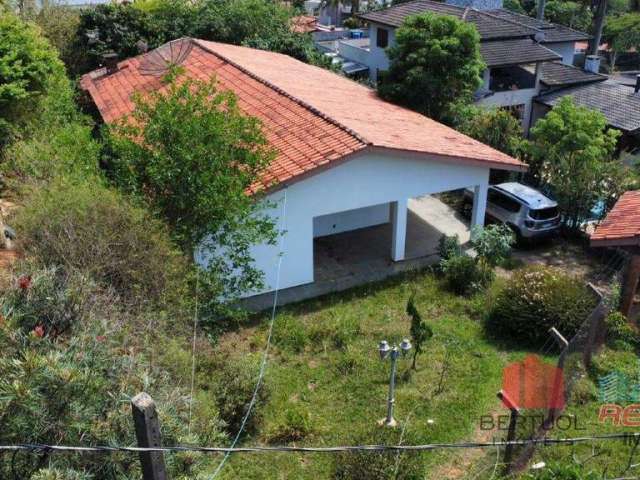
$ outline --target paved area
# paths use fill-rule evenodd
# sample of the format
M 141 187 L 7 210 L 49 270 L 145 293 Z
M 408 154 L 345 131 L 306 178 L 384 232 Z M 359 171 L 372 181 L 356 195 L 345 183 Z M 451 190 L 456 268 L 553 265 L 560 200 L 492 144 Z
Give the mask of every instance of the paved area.
M 439 240 L 442 234 L 452 235 L 457 233 L 463 244 L 469 241 L 470 235 L 468 224 L 456 211 L 433 196 L 427 196 L 410 200 L 407 224 L 407 235 L 404 261 L 394 262 L 390 260 L 392 227 L 389 223 L 328 236 L 316 238 L 314 242 L 314 265 L 315 279 L 313 283 L 281 290 L 278 295 L 278 304 L 282 305 L 354 287 L 363 284 L 381 280 L 405 271 L 423 268 L 438 261 L 437 253 Z M 273 293 L 267 293 L 246 299 L 244 303 L 250 310 L 261 310 L 273 305 Z

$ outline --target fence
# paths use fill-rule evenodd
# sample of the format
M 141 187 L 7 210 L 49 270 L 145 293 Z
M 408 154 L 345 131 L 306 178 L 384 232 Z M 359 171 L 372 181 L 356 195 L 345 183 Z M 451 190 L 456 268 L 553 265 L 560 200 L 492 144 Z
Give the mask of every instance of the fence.
M 556 395 L 564 397 L 562 402 L 551 401 L 541 416 L 542 422 L 520 449 L 516 456 L 511 452 L 505 452 L 505 463 L 509 473 L 515 473 L 523 470 L 527 465 L 533 456 L 537 447 L 553 428 L 563 411 L 565 406 L 570 400 L 572 391 L 577 380 L 582 376 L 591 365 L 593 356 L 605 341 L 605 318 L 609 309 L 607 299 L 589 282 L 588 287 L 596 300 L 597 304 L 590 314 L 580 327 L 577 333 L 568 341 L 556 329 L 551 329 L 550 334 L 561 348 L 555 371 L 561 376 L 554 383 L 553 401 Z M 514 439 L 516 432 L 515 424 L 519 412 L 515 406 L 511 408 L 513 428 L 509 431 L 510 440 Z

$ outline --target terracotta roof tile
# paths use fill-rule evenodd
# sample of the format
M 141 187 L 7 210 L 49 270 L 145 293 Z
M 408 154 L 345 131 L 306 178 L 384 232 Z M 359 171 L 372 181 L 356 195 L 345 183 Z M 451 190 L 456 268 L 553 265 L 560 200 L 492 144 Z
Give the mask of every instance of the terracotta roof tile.
M 523 163 L 417 113 L 379 99 L 373 90 L 329 71 L 303 63 L 285 55 L 242 47 L 185 38 L 173 42 L 190 42 L 194 45 L 182 63 L 188 76 L 205 80 L 216 77 L 219 88 L 231 90 L 237 95 L 239 108 L 245 113 L 260 118 L 267 141 L 276 151 L 276 157 L 254 189 L 269 187 L 275 181 L 282 182 L 289 181 L 324 164 L 372 147 L 431 155 L 443 156 L 452 161 L 465 161 L 496 168 L 520 170 L 527 168 Z M 120 62 L 119 70 L 108 75 L 102 70 L 83 75 L 81 85 L 91 96 L 105 122 L 113 122 L 131 113 L 134 107 L 132 95 L 137 92 L 165 91 L 166 87 L 158 76 L 144 75 L 139 68 L 144 55 Z
M 622 195 L 613 208 L 591 236 L 591 246 L 640 246 L 640 191 L 629 191 Z

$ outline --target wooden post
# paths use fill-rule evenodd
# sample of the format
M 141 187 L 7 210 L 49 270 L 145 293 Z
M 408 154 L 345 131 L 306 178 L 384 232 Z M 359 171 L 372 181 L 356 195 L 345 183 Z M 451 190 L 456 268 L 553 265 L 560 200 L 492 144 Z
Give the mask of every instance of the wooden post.
M 154 400 L 147 393 L 143 392 L 132 398 L 131 404 L 138 447 L 146 448 L 161 447 L 160 423 L 157 414 Z M 165 468 L 163 452 L 140 452 L 139 456 L 142 468 L 143 476 L 143 480 L 168 480 L 168 476 Z
M 638 284 L 640 277 L 640 254 L 634 253 L 631 257 L 625 275 L 622 291 L 621 307 L 620 311 L 628 318 L 632 310 L 634 297 L 637 290 Z
M 517 419 L 520 412 L 517 406 L 502 389 L 497 395 L 498 397 L 510 411 L 510 418 L 507 436 L 507 442 L 513 442 L 516 438 Z M 504 456 L 505 472 L 510 473 L 511 471 L 511 464 L 514 448 L 514 444 L 508 444 L 505 449 Z

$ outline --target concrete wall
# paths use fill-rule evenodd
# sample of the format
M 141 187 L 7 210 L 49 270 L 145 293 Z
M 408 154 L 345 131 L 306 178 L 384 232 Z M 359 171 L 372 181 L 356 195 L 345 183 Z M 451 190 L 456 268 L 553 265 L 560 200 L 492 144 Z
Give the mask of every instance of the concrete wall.
M 365 65 L 367 65 L 369 61 L 369 51 L 353 44 L 355 42 L 352 40 L 342 40 L 337 42 L 338 53 L 344 58 Z
M 496 92 L 478 101 L 476 104 L 490 106 L 514 106 L 524 104 L 524 112 L 522 124 L 525 133 L 528 131 L 531 113 L 532 102 L 532 98 L 538 95 L 540 89 L 536 88 L 529 89 L 524 89 L 500 92 Z
M 314 238 L 358 229 L 383 224 L 389 222 L 389 204 L 383 204 L 321 216 L 313 218 L 313 234 Z
M 383 71 L 389 69 L 389 61 L 385 49 L 377 47 L 377 28 L 384 28 L 389 32 L 388 37 L 388 48 L 395 44 L 395 29 L 391 27 L 387 27 L 376 23 L 370 23 L 369 28 L 370 48 L 366 64 L 369 68 L 370 81 L 376 81 L 378 71 Z
M 556 43 L 544 43 L 543 46 L 557 53 L 562 56 L 562 63 L 569 65 L 574 65 L 575 46 L 575 42 L 560 42 Z
M 489 168 L 477 166 L 464 165 L 443 161 L 435 157 L 394 156 L 378 153 L 368 153 L 293 184 L 284 189 L 269 195 L 267 200 L 274 202 L 274 206 L 265 212 L 277 220 L 277 228 L 286 234 L 282 237 L 283 246 L 258 245 L 252 251 L 256 266 L 264 272 L 266 288 L 263 293 L 276 288 L 277 266 L 282 250 L 282 262 L 279 288 L 286 288 L 314 282 L 313 249 L 314 227 L 318 228 L 317 233 L 327 228 L 329 217 L 336 221 L 336 229 L 382 221 L 382 204 L 387 210 L 390 202 L 471 186 L 488 184 Z M 351 216 L 359 209 L 364 218 L 357 220 Z

